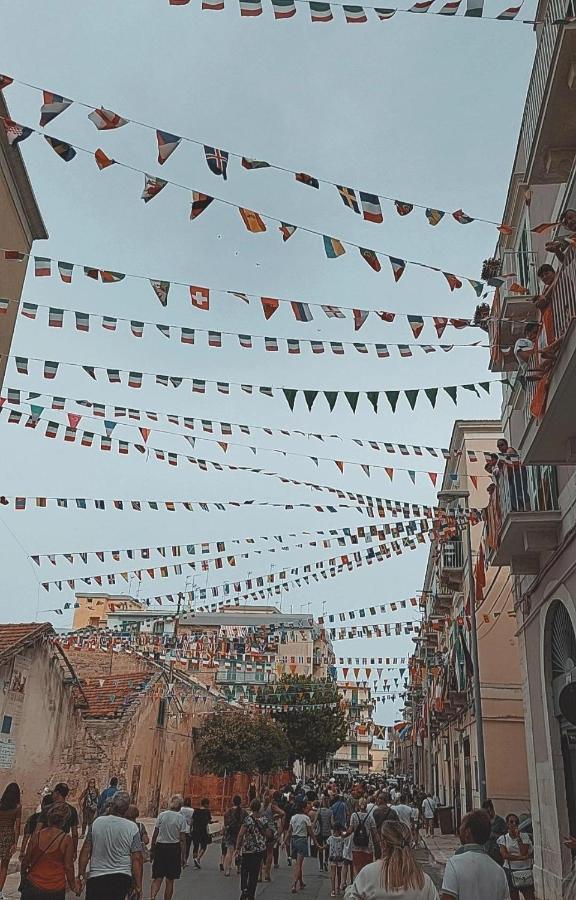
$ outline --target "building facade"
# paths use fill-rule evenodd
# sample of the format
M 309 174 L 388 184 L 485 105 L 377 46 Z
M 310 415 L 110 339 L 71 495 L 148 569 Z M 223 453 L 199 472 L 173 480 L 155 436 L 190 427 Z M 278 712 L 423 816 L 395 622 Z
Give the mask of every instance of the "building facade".
M 374 708 L 370 686 L 363 684 L 338 683 L 338 687 L 347 716 L 348 731 L 345 742 L 334 755 L 332 763 L 333 769 L 346 768 L 359 774 L 366 775 L 370 772 L 373 762 L 372 756 L 373 730 L 372 716 Z
M 410 664 L 410 692 L 405 716 L 413 725 L 398 732 L 397 748 L 404 766 L 410 765 L 408 743 L 412 744 L 412 777 L 437 795 L 442 805 L 451 807 L 456 828 L 466 812 L 481 805 L 473 690 L 473 667 L 470 624 L 471 610 L 475 610 L 477 631 L 487 794 L 494 802 L 497 812 L 503 815 L 512 810 L 520 814 L 529 810 L 529 789 L 525 744 L 521 665 L 511 575 L 507 568 L 485 564 L 484 522 L 475 511 L 486 506 L 490 495 L 487 489 L 492 482 L 483 467 L 502 435 L 499 421 L 456 421 L 439 502 L 448 517 L 448 533 L 440 533 L 431 544 L 423 589 L 424 617 L 416 643 L 416 653 Z M 470 547 L 466 537 L 470 526 Z M 515 766 L 508 765 L 512 754 Z
M 48 237 L 28 176 L 19 147 L 9 146 L 4 127 L 0 131 L 0 248 L 0 283 L 2 287 L 2 298 L 12 301 L 0 316 L 0 388 L 4 382 L 4 376 L 16 321 L 18 308 L 27 267 L 28 258 L 33 242 Z M 10 116 L 3 96 L 0 91 L 0 115 L 3 119 Z M 24 255 L 21 259 L 6 259 L 4 250 L 14 250 Z
M 506 205 L 505 222 L 513 227 L 510 234 L 502 235 L 493 258 L 484 262 L 496 291 L 490 328 L 492 370 L 506 372 L 502 420 L 505 437 L 518 452 L 522 466 L 503 468 L 490 504 L 488 521 L 491 564 L 510 566 L 513 577 L 522 661 L 532 818 L 534 827 L 536 895 L 543 900 L 560 900 L 563 879 L 573 863 L 562 837 L 576 833 L 576 718 L 573 701 L 576 679 L 576 422 L 574 407 L 576 380 L 576 225 L 574 214 L 562 215 L 576 207 L 576 125 L 574 93 L 576 86 L 576 29 L 574 21 L 558 25 L 576 13 L 573 3 L 565 0 L 541 0 L 536 16 L 537 48 Z M 529 321 L 540 321 L 533 355 L 527 361 L 509 352 Z M 547 287 L 538 276 L 539 267 L 547 262 L 556 273 Z M 550 366 L 537 352 L 544 347 L 553 347 Z M 539 228 L 544 223 L 561 223 Z

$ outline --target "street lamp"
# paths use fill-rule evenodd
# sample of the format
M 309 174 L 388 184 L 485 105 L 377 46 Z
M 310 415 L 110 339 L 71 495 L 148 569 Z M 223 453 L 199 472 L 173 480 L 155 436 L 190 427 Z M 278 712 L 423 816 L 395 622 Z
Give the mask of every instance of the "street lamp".
M 468 586 L 470 603 L 471 635 L 472 658 L 474 670 L 473 677 L 473 690 L 476 727 L 480 805 L 486 800 L 487 794 L 485 753 L 482 710 L 481 683 L 480 678 L 477 629 L 475 594 L 476 593 L 472 560 L 471 529 L 469 517 L 467 517 L 465 532 L 468 563 Z M 438 493 L 438 501 L 450 503 L 469 499 L 470 494 L 468 490 L 447 489 Z

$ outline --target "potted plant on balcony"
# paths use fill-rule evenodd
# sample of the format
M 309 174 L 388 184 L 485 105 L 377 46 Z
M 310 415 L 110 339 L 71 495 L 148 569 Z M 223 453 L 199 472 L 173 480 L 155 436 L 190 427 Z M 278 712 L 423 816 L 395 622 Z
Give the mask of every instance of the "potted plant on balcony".
M 502 261 L 497 258 L 488 258 L 483 261 L 481 276 L 482 280 L 490 282 L 489 281 L 500 276 L 502 268 Z
M 490 315 L 490 307 L 488 303 L 481 303 L 476 308 L 473 320 L 473 325 L 480 328 L 486 332 L 488 332 L 488 322 Z

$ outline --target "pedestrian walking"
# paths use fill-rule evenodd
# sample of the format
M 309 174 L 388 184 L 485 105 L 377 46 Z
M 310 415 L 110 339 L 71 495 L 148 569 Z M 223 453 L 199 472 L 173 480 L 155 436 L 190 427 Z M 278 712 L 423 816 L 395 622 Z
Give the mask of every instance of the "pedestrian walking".
M 81 813 L 81 837 L 84 837 L 87 829 L 92 823 L 97 814 L 99 793 L 94 779 L 90 779 L 86 787 L 80 796 L 78 801 Z
M 305 806 L 305 801 L 299 799 L 296 803 L 296 811 L 291 819 L 286 838 L 290 851 L 290 855 L 295 862 L 294 879 L 292 893 L 297 893 L 298 889 L 304 889 L 303 872 L 304 859 L 309 856 L 309 839 L 316 844 L 317 843 L 309 816 L 304 812 Z
M 261 803 L 257 798 L 251 801 L 249 811 L 243 821 L 239 831 L 236 846 L 236 854 L 241 857 L 241 900 L 254 900 L 260 871 L 266 848 L 267 821 L 261 816 Z
M 42 813 L 47 811 L 54 804 L 52 792 L 43 796 L 41 802 L 41 807 L 40 811 L 35 812 L 29 816 L 24 828 L 23 837 L 19 857 L 22 862 L 25 852 L 30 839 L 37 829 L 39 825 L 39 821 Z
M 126 814 L 126 818 L 134 822 L 138 827 L 143 847 L 143 857 L 146 862 L 147 855 L 147 848 L 150 843 L 150 839 L 146 827 L 142 822 L 138 822 L 139 814 L 140 816 L 139 809 L 133 804 L 131 804 L 128 809 Z
M 319 850 L 318 855 L 320 870 L 328 871 L 329 855 L 329 850 L 327 844 L 328 839 L 333 833 L 331 822 L 332 822 L 332 815 L 329 803 L 329 797 L 326 793 L 321 802 L 316 821 L 317 825 L 316 834 L 319 846 Z M 341 828 L 342 835 L 345 830 Z
M 352 853 L 354 878 L 356 877 L 363 867 L 373 862 L 375 853 L 374 845 L 378 843 L 379 838 L 373 818 L 366 810 L 367 803 L 365 798 L 361 798 L 358 804 L 358 809 L 352 815 L 350 819 L 349 831 L 352 835 Z
M 185 866 L 187 864 L 192 843 L 192 824 L 194 811 L 192 805 L 192 801 L 190 797 L 185 797 L 180 811 L 186 822 L 187 826 L 186 841 L 186 847 Z
M 397 802 L 391 807 L 396 813 L 399 820 L 410 829 L 412 820 L 412 812 L 411 808 L 408 804 L 406 795 L 402 794 Z
M 262 818 L 267 822 L 266 848 L 260 880 L 271 882 L 271 872 L 274 855 L 274 850 L 278 842 L 278 817 L 282 812 L 275 799 L 275 795 L 267 791 L 262 806 Z
M 193 861 L 196 868 L 201 869 L 200 861 L 206 851 L 207 847 L 211 842 L 211 837 L 209 833 L 208 827 L 212 820 L 210 808 L 210 802 L 208 798 L 202 799 L 200 808 L 195 808 L 193 812 L 192 827 L 192 837 Z
M 59 782 L 52 788 L 52 795 L 54 804 L 63 805 L 67 811 L 67 816 L 62 826 L 65 833 L 70 834 L 72 839 L 74 859 L 76 860 L 78 847 L 79 837 L 78 829 L 79 825 L 79 817 L 76 808 L 67 801 L 70 791 L 69 786 L 63 782 Z M 47 812 L 41 812 L 39 819 L 40 826 L 44 827 L 47 823 Z
M 108 804 L 119 790 L 118 786 L 119 782 L 118 778 L 115 776 L 110 779 L 110 785 L 102 791 L 98 799 L 97 808 L 97 814 L 101 815 L 105 813 L 107 804 Z
M 422 814 L 424 819 L 426 834 L 430 836 L 434 836 L 434 827 L 436 811 L 437 807 L 434 799 L 431 793 L 428 792 L 422 803 Z
M 331 880 L 331 896 L 334 897 L 342 891 L 342 870 L 344 859 L 344 846 L 345 840 L 341 826 L 335 825 L 330 835 L 326 840 L 326 849 L 330 866 Z
M 224 874 L 227 878 L 230 876 L 232 867 L 234 860 L 238 838 L 242 824 L 246 816 L 246 812 L 242 805 L 242 800 L 240 795 L 234 795 L 232 802 L 232 806 L 224 813 L 224 840 L 226 847 L 226 853 L 223 864 Z
M 507 880 L 503 870 L 486 852 L 484 847 L 490 835 L 490 820 L 486 811 L 478 809 L 469 813 L 463 818 L 460 828 L 460 837 L 461 845 L 454 855 L 447 860 L 440 896 L 442 900 L 494 900 L 511 900 Z
M 496 814 L 492 799 L 488 799 L 482 804 L 482 808 L 489 814 L 491 825 L 491 830 L 490 837 L 485 846 L 486 851 L 501 867 L 504 863 L 497 840 L 506 833 L 508 829 L 504 818 Z
M 32 835 L 27 845 L 21 864 L 21 880 L 20 889 L 23 900 L 65 900 L 66 885 L 79 896 L 82 888 L 75 875 L 73 841 L 71 835 L 65 832 L 64 827 L 69 817 L 69 811 L 66 804 L 59 803 L 50 805 L 46 812 L 46 824 Z
M 344 890 L 348 885 L 352 883 L 354 879 L 353 872 L 353 861 L 352 852 L 353 836 L 351 834 L 343 837 L 345 837 L 343 849 L 343 861 L 341 881 L 341 889 Z
M 174 888 L 174 881 L 180 878 L 182 868 L 186 859 L 186 845 L 187 823 L 181 812 L 183 801 L 182 795 L 176 794 L 171 797 L 169 809 L 161 812 L 157 819 L 151 842 L 152 872 L 151 899 L 155 900 L 163 881 L 165 881 L 164 900 L 171 900 Z
M 534 900 L 533 857 L 533 846 L 530 837 L 527 833 L 519 833 L 519 817 L 511 813 L 506 816 L 507 833 L 498 838 L 497 842 L 504 862 L 504 868 L 509 886 L 511 900 L 519 900 L 520 893 L 525 900 Z
M 434 885 L 429 877 L 419 866 L 411 849 L 411 832 L 409 827 L 400 822 L 388 821 L 383 824 L 381 830 L 382 859 L 364 866 L 346 892 L 346 900 L 438 900 L 438 894 Z M 483 900 L 494 900 L 491 895 L 486 894 Z
M 21 823 L 21 792 L 18 784 L 12 781 L 5 789 L 0 801 L 0 900 L 3 900 L 3 890 L 7 876 L 10 860 L 16 849 L 20 833 Z
M 139 830 L 137 824 L 125 817 L 130 805 L 130 796 L 127 792 L 116 791 L 109 802 L 109 811 L 107 815 L 97 817 L 89 829 L 80 853 L 79 864 L 79 879 L 82 885 L 86 882 L 86 900 L 125 900 L 130 892 L 131 900 L 139 900 L 142 892 L 143 848 Z

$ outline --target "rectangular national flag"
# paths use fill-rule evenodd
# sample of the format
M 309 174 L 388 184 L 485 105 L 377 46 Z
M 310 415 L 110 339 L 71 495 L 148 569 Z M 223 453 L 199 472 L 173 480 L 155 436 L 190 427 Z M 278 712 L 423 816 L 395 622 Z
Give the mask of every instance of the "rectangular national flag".
M 295 179 L 299 182 L 319 190 L 319 181 L 314 177 L 303 172 L 295 173 Z
M 336 306 L 322 305 L 322 308 L 328 318 L 346 318 L 344 311 L 340 308 Z
M 467 7 L 466 11 L 465 16 L 470 17 L 481 17 L 483 13 L 484 0 L 467 0 Z
M 501 13 L 496 17 L 499 20 L 503 20 L 510 21 L 516 18 L 521 9 L 523 4 L 522 3 L 518 6 L 513 6 L 508 8 Z
M 276 337 L 265 337 L 264 342 L 265 340 L 265 347 L 266 351 L 270 352 L 274 352 L 278 351 L 278 343 Z
M 294 316 L 297 321 L 308 322 L 312 320 L 313 316 L 307 303 L 292 301 L 291 305 Z
M 181 330 L 181 343 L 185 344 L 194 345 L 195 334 L 194 329 L 186 328 L 182 327 Z
M 14 146 L 28 138 L 32 134 L 33 130 L 31 128 L 20 125 L 9 118 L 4 118 L 3 121 L 9 145 Z
M 261 233 L 266 231 L 266 226 L 262 218 L 258 213 L 239 206 L 239 211 L 247 230 L 253 233 Z
M 141 198 L 146 203 L 148 202 L 156 196 L 165 188 L 167 181 L 161 178 L 146 174 L 145 175 L 145 183 Z
M 324 342 L 320 341 L 310 340 L 311 349 L 313 354 L 321 354 L 325 352 Z
M 294 0 L 272 0 L 272 5 L 274 12 L 274 17 L 277 19 L 283 19 L 293 17 L 296 13 L 296 9 Z
M 343 186 L 336 185 L 338 191 L 345 205 L 352 209 L 356 213 L 360 214 L 360 211 L 356 195 L 354 189 Z
M 428 12 L 434 0 L 420 0 L 417 2 L 407 11 L 417 13 L 423 13 Z
M 263 168 L 270 167 L 270 164 L 266 161 L 249 158 L 243 156 L 241 161 L 242 167 L 248 170 L 254 170 Z
M 190 217 L 192 221 L 208 208 L 208 206 L 212 203 L 214 198 L 201 192 L 193 191 L 192 194 L 192 204 Z
M 197 308 L 203 310 L 209 310 L 209 297 L 210 293 L 208 288 L 189 285 L 189 289 L 192 305 Z
M 258 16 L 262 14 L 262 9 L 261 0 L 240 0 L 240 12 L 243 17 L 247 16 L 250 17 Z
M 224 0 L 203 0 L 202 5 L 202 10 L 222 11 L 225 7 Z
M 387 345 L 383 344 L 377 344 L 375 345 L 378 358 L 389 358 L 390 354 Z
M 120 371 L 115 369 L 108 369 L 106 370 L 108 378 L 110 384 L 117 384 L 121 383 Z
M 35 277 L 47 277 L 51 276 L 51 260 L 48 258 L 38 257 L 34 257 L 35 269 Z
M 15 261 L 22 261 L 26 258 L 27 254 L 19 251 L 13 250 L 4 250 L 4 259 L 8 261 L 8 260 Z
M 73 264 L 61 261 L 58 261 L 58 270 L 62 281 L 68 284 L 72 282 L 73 268 L 74 268 Z
M 75 314 L 76 326 L 76 330 L 83 332 L 89 332 L 90 328 L 90 319 L 89 314 L 80 311 L 76 311 Z
M 24 302 L 21 309 L 21 314 L 26 317 L 30 319 L 36 319 L 38 307 L 38 305 L 27 302 Z
M 363 7 L 359 6 L 350 6 L 344 5 L 343 8 L 345 15 L 346 21 L 351 24 L 356 23 L 364 23 L 368 21 Z
M 134 337 L 141 338 L 143 337 L 144 327 L 145 327 L 143 322 L 133 320 L 130 322 L 131 332 Z
M 28 358 L 24 357 L 16 357 L 15 359 L 16 369 L 18 374 L 29 375 L 28 368 Z
M 40 127 L 44 127 L 48 124 L 71 105 L 72 101 L 61 96 L 48 91 L 43 91 L 43 103 L 41 107 Z
M 102 108 L 98 109 L 95 109 L 88 117 L 93 123 L 98 130 L 112 130 L 123 126 L 127 124 L 128 120 L 117 114 L 109 110 Z
M 383 223 L 383 217 L 380 204 L 379 197 L 375 195 L 361 191 L 359 192 L 362 209 L 363 218 L 367 221 L 378 223 Z
M 238 335 L 240 347 L 247 349 L 252 349 L 252 335 L 240 334 Z
M 449 0 L 438 12 L 439 15 L 455 15 L 457 12 L 461 3 L 461 0 Z
M 229 155 L 227 151 L 205 145 L 204 148 L 207 164 L 211 172 L 218 176 L 222 176 L 225 181 L 227 178 L 227 168 Z
M 330 348 L 334 355 L 344 355 L 344 348 L 342 343 L 338 342 L 330 342 Z
M 330 4 L 321 2 L 309 2 L 312 23 L 313 22 L 328 22 L 333 20 L 333 16 Z
M 208 331 L 208 347 L 214 347 L 221 348 L 222 344 L 222 336 L 220 332 L 214 331 Z
M 161 130 L 156 130 L 156 134 L 158 147 L 158 162 L 161 166 L 178 147 L 182 139 L 181 137 Z
M 117 325 L 118 320 L 114 317 L 104 316 L 102 318 L 102 326 L 105 330 L 112 331 L 112 332 L 116 331 Z
M 295 339 L 287 339 L 287 349 L 289 354 L 300 354 L 301 350 L 300 349 L 300 344 L 299 340 Z
M 324 247 L 327 258 L 332 259 L 337 258 L 346 252 L 344 247 L 338 239 L 324 235 L 323 238 Z
M 393 17 L 397 11 L 396 9 L 379 8 L 375 8 L 375 12 L 377 13 L 378 17 L 381 21 L 387 20 Z
M 49 310 L 48 323 L 49 327 L 63 327 L 64 312 L 63 309 L 59 309 L 50 307 Z
M 45 361 L 43 375 L 45 379 L 50 380 L 54 379 L 56 376 L 58 371 L 59 363 L 55 361 Z
M 142 384 L 142 373 L 138 372 L 130 371 L 128 379 L 128 386 L 132 388 L 141 388 Z
M 69 162 L 76 156 L 76 150 L 69 144 L 59 139 L 44 135 L 45 139 L 59 157 L 63 159 L 64 161 Z

